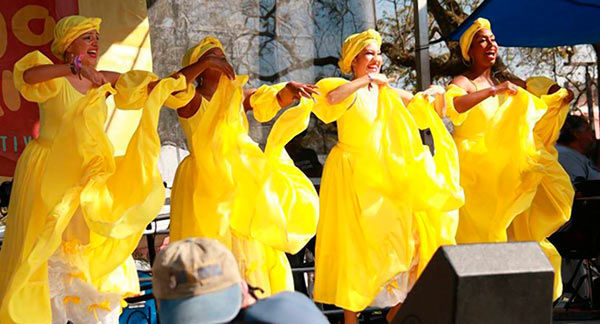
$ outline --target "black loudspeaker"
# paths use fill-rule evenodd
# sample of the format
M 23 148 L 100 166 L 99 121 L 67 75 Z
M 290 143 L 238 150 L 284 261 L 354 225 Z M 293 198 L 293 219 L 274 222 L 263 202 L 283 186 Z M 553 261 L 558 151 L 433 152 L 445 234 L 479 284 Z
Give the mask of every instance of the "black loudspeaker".
M 516 242 L 509 243 L 472 244 L 440 247 L 431 260 L 408 296 L 392 322 L 394 324 L 463 324 L 480 323 L 491 324 L 497 323 L 516 324 L 551 323 L 554 272 L 550 263 L 536 242 Z

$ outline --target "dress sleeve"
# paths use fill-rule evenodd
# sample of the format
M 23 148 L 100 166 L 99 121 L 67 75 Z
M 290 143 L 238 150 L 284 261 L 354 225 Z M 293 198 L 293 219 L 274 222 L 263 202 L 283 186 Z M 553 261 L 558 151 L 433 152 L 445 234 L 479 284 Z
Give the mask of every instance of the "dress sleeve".
M 148 88 L 149 83 L 159 80 L 157 76 L 151 72 L 138 70 L 133 71 L 130 71 L 120 76 L 115 86 L 117 92 L 115 96 L 115 103 L 118 108 L 128 110 L 141 109 L 148 98 L 149 93 Z
M 326 123 L 330 123 L 339 119 L 354 102 L 356 99 L 356 93 L 349 96 L 340 103 L 334 105 L 327 103 L 327 94 L 340 86 L 349 82 L 347 80 L 340 78 L 326 78 L 321 80 L 316 84 L 319 88 L 320 95 L 314 95 L 315 102 L 313 106 L 313 111 L 317 117 Z
M 277 99 L 277 94 L 288 84 L 284 82 L 273 85 L 263 85 L 256 90 L 252 95 L 250 99 L 250 103 L 253 109 L 255 119 L 261 122 L 266 122 L 270 120 L 278 113 L 281 108 Z
M 187 86 L 185 90 L 173 93 L 167 98 L 165 102 L 165 106 L 172 109 L 177 109 L 182 107 L 186 105 L 194 98 L 195 94 L 195 89 L 194 85 L 190 83 Z
M 556 84 L 556 82 L 549 78 L 541 76 L 537 76 L 535 77 L 531 77 L 527 79 L 526 84 L 526 90 L 538 97 L 542 97 L 543 95 L 547 95 L 549 90 L 552 86 Z
M 29 53 L 15 63 L 13 71 L 14 84 L 23 97 L 29 101 L 40 103 L 56 96 L 61 89 L 66 80 L 61 77 L 33 84 L 29 84 L 24 81 L 23 76 L 24 72 L 31 68 L 37 66 L 54 64 L 51 60 L 39 51 L 38 50 Z
M 457 111 L 454 105 L 454 98 L 462 96 L 468 94 L 465 90 L 451 83 L 447 88 L 445 96 L 446 100 L 447 115 L 450 119 L 454 125 L 458 126 L 462 124 L 466 119 L 469 113 L 469 111 L 462 113 Z

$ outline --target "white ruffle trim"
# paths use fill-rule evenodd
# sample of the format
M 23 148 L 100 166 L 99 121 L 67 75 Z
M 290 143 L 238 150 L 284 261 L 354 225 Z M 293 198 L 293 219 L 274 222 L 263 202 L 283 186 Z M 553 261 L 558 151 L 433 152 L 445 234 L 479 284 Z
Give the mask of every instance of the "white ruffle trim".
M 63 249 L 59 249 L 48 261 L 48 276 L 53 319 L 51 323 L 60 324 L 64 324 L 69 321 L 77 323 L 115 324 L 119 322 L 119 318 L 121 311 L 121 295 L 114 293 L 103 293 L 96 290 L 94 286 L 87 281 L 85 272 L 73 265 L 76 264 L 83 264 L 80 262 L 81 253 L 69 254 L 64 253 Z

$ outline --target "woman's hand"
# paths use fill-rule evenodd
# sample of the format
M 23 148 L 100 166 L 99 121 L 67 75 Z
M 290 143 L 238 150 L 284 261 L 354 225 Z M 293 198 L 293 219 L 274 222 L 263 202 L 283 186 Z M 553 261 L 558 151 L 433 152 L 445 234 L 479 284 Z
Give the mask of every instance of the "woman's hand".
M 565 103 L 570 103 L 574 98 L 574 92 L 571 90 L 567 88 L 564 88 L 567 90 L 568 94 L 563 100 Z
M 494 87 L 495 91 L 494 95 L 497 94 L 503 94 L 505 93 L 510 95 L 514 95 L 518 92 L 519 86 L 509 81 L 506 81 Z
M 566 89 L 568 94 L 567 95 L 563 100 L 564 103 L 570 103 L 574 98 L 574 92 L 566 87 L 563 89 Z M 548 89 L 548 93 L 549 95 L 557 92 L 561 89 L 562 89 L 558 84 L 554 84 Z
M 436 85 L 430 85 L 427 89 L 423 91 L 423 94 L 426 96 L 430 96 L 435 98 L 435 97 L 444 95 L 445 94 L 445 90 L 442 86 Z
M 318 88 L 318 86 L 309 84 L 300 83 L 293 81 L 289 81 L 281 92 L 285 93 L 291 96 L 295 99 L 299 99 L 303 97 L 310 99 L 313 93 L 319 95 Z
M 277 99 L 281 107 L 285 107 L 291 105 L 294 101 L 299 100 L 303 97 L 306 98 L 311 99 L 313 94 L 319 95 L 319 92 L 317 91 L 318 87 L 315 85 L 300 83 L 293 81 L 289 81 L 284 88 L 280 90 L 277 94 Z
M 373 83 L 379 86 L 382 86 L 387 85 L 392 82 L 396 81 L 396 77 L 394 77 L 388 78 L 385 74 L 379 73 L 369 73 L 368 76 L 370 80 L 370 83 Z
M 92 67 L 83 65 L 85 66 L 82 66 L 79 75 L 89 80 L 93 83 L 94 86 L 100 86 L 106 83 L 108 83 L 108 81 L 102 73 L 96 70 Z

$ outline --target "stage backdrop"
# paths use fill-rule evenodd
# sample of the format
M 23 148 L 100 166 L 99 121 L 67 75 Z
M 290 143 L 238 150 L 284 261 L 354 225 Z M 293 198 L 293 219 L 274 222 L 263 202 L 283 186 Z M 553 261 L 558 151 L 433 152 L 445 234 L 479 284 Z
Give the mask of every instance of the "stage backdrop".
M 123 72 L 133 69 L 138 69 L 151 71 L 152 67 L 148 19 L 145 0 L 105 0 L 101 1 L 89 0 L 24 0 L 20 1 L 5 1 L 0 9 L 0 182 L 12 176 L 19 156 L 29 141 L 38 136 L 39 126 L 39 117 L 38 106 L 22 98 L 13 86 L 12 71 L 14 63 L 27 53 L 37 49 L 53 60 L 57 61 L 50 51 L 55 23 L 61 18 L 68 15 L 77 14 L 102 18 L 101 31 L 99 70 L 109 70 Z M 141 111 L 127 111 L 115 110 L 111 103 L 106 129 L 115 147 L 116 155 L 123 153 L 130 137 L 139 121 Z

